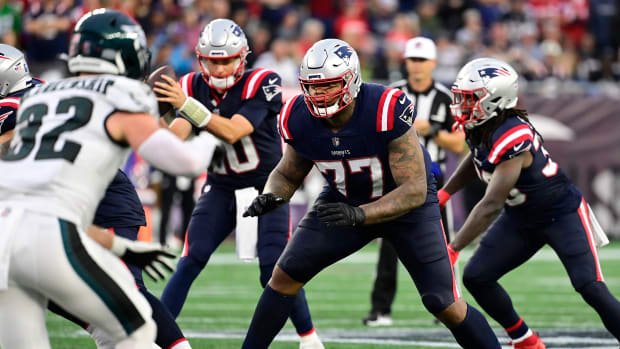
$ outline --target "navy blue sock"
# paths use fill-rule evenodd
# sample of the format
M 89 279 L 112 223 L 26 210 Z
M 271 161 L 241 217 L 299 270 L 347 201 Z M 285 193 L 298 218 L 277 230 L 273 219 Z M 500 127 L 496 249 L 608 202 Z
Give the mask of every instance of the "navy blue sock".
M 266 349 L 284 325 L 293 307 L 296 297 L 292 295 L 284 295 L 274 290 L 268 284 L 264 290 L 255 310 L 253 317 L 244 342 L 241 349 Z
M 529 329 L 529 328 L 525 322 L 521 317 L 513 326 L 506 328 L 505 329 L 505 330 L 512 340 L 513 339 L 517 339 L 522 337 L 526 334 Z
M 190 287 L 202 270 L 206 263 L 199 262 L 189 256 L 185 256 L 180 259 L 176 270 L 173 274 L 165 287 L 161 297 L 161 301 L 170 312 L 175 319 L 180 313 L 188 294 Z
M 296 332 L 300 335 L 308 334 L 310 332 L 314 329 L 309 309 L 303 287 L 298 293 L 292 310 L 290 316 L 292 322 L 296 329 Z M 261 285 L 265 287 L 271 276 L 274 267 L 273 263 L 272 265 L 264 265 L 260 266 L 261 275 L 260 276 Z
M 466 316 L 463 322 L 454 328 L 450 329 L 457 342 L 465 349 L 501 349 L 501 346 L 494 332 L 483 315 L 473 307 L 468 304 Z
M 145 288 L 140 287 L 139 290 L 145 297 L 149 303 L 152 309 L 152 316 L 157 326 L 157 335 L 155 343 L 162 348 L 168 348 L 177 343 L 185 338 L 175 321 L 172 315 L 162 303 Z
M 595 281 L 588 284 L 578 290 L 586 302 L 597 312 L 606 328 L 616 339 L 620 340 L 620 303 L 610 292 L 604 282 Z
M 304 289 L 302 288 L 298 293 L 291 312 L 290 317 L 292 322 L 295 327 L 298 334 L 301 335 L 309 334 L 314 328 L 312 320 L 306 298 Z

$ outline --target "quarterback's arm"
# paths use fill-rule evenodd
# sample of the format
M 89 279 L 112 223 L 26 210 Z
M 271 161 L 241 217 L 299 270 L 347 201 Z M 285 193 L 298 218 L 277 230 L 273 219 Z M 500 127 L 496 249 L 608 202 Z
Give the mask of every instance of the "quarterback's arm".
M 390 142 L 389 147 L 389 164 L 392 175 L 397 185 L 397 188 L 388 193 L 378 200 L 370 203 L 359 206 L 364 210 L 365 218 L 364 224 L 373 224 L 391 220 L 403 215 L 415 208 L 422 205 L 426 201 L 427 187 L 427 182 L 424 156 L 415 130 L 412 126 L 406 133 Z
M 446 182 L 442 189 L 446 191 L 448 194 L 452 195 L 456 193 L 462 189 L 467 185 L 477 178 L 477 175 L 473 161 L 473 156 L 470 152 L 460 163 L 457 168 L 454 172 Z
M 497 217 L 501 211 L 510 192 L 514 187 L 519 177 L 522 168 L 527 166 L 528 162 L 531 162 L 532 156 L 528 151 L 509 160 L 500 163 L 495 169 L 482 199 L 478 202 L 469 215 L 460 231 L 455 236 L 451 244 L 455 251 L 459 251 L 465 247 L 474 239 L 485 231 Z
M 158 93 L 164 95 L 164 97 L 158 97 L 158 101 L 171 103 L 174 108 L 182 110 L 187 109 L 187 113 L 180 112 L 185 118 L 200 120 L 206 122 L 205 129 L 225 142 L 231 144 L 236 143 L 239 139 L 252 133 L 255 129 L 250 122 L 242 114 L 235 114 L 229 119 L 210 112 L 205 106 L 200 105 L 199 101 L 185 95 L 179 83 L 165 75 L 161 76 L 168 83 L 156 82 L 153 90 Z M 183 139 L 187 138 L 189 133 L 178 130 L 173 132 Z M 172 122 L 171 128 L 176 123 Z M 187 134 L 184 138 L 180 136 Z
M 0 158 L 1 158 L 8 152 L 10 141 L 12 138 L 14 134 L 14 129 L 8 131 L 1 135 L 0 136 Z
M 292 196 L 296 190 L 301 184 L 313 166 L 313 162 L 297 154 L 291 145 L 287 145 L 282 158 L 274 169 L 270 174 L 264 188 L 263 193 L 271 193 L 288 201 Z

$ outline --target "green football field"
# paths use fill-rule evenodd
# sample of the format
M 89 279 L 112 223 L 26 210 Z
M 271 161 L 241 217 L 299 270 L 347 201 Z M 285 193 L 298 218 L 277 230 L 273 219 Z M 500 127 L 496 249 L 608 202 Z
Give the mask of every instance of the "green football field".
M 399 276 L 398 291 L 393 309 L 394 326 L 371 329 L 362 325 L 361 319 L 369 311 L 369 298 L 377 256 L 377 243 L 372 243 L 364 249 L 322 272 L 306 286 L 306 292 L 316 328 L 327 348 L 459 348 L 448 331 L 440 325 L 434 324 L 432 316 L 425 311 L 411 280 L 402 265 Z M 551 249 L 543 249 L 528 263 L 503 278 L 501 282 L 511 295 L 517 309 L 532 328 L 539 331 L 548 348 L 618 348 L 618 342 L 606 332 L 597 315 L 572 288 L 564 269 Z M 194 284 L 178 322 L 194 348 L 211 348 L 224 349 L 240 347 L 261 290 L 258 280 L 258 263 L 246 263 L 236 260 L 233 243 L 225 243 L 214 255 L 209 264 Z M 84 331 L 63 319 L 51 314 L 47 317 L 51 343 L 54 348 L 96 348 Z M 603 272 L 608 286 L 616 296 L 620 296 L 620 241 L 599 250 Z M 277 349 L 298 348 L 298 339 L 289 321 L 272 346 Z M 496 322 L 490 321 L 506 349 L 508 339 Z M 164 285 L 147 282 L 150 290 L 158 297 Z M 459 263 L 461 269 L 473 250 L 464 250 Z M 472 304 L 476 304 L 470 295 L 463 289 L 464 298 Z

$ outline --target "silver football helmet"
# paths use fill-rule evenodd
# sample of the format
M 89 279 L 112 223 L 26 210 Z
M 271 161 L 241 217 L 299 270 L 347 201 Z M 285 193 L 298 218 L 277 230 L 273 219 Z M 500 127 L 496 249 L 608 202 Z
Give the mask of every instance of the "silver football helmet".
M 196 53 L 199 61 L 199 65 L 205 80 L 211 87 L 222 89 L 227 89 L 231 87 L 240 80 L 243 75 L 245 67 L 247 54 L 249 53 L 249 48 L 246 36 L 243 31 L 234 21 L 227 19 L 215 19 L 206 25 L 200 36 L 196 49 Z M 226 76 L 218 76 L 209 71 L 206 59 L 222 59 L 224 58 L 237 58 L 236 67 L 232 75 Z
M 306 102 L 310 111 L 315 117 L 324 118 L 332 116 L 348 106 L 359 93 L 362 82 L 360 62 L 357 53 L 348 43 L 337 39 L 325 39 L 317 42 L 308 50 L 302 60 L 300 67 L 299 79 Z M 310 88 L 314 86 L 330 84 L 338 81 L 342 85 L 338 91 L 319 95 L 310 93 Z M 336 101 L 328 105 L 334 98 Z
M 518 73 L 506 62 L 493 58 L 480 58 L 471 61 L 461 68 L 451 89 L 453 96 L 453 103 L 450 107 L 453 116 L 458 126 L 471 129 L 484 123 L 490 119 L 498 115 L 499 111 L 516 107 L 518 97 Z
M 9 94 L 26 88 L 31 84 L 32 78 L 30 74 L 29 68 L 25 60 L 24 55 L 21 51 L 11 46 L 4 44 L 0 44 L 0 98 L 4 98 Z

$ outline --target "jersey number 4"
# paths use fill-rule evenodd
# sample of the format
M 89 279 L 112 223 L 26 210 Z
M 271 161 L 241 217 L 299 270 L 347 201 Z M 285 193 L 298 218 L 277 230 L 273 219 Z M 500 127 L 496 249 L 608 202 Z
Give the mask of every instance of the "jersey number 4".
M 42 135 L 40 145 L 35 155 L 35 160 L 52 159 L 63 159 L 73 163 L 81 148 L 80 144 L 65 139 L 61 149 L 55 151 L 55 145 L 59 137 L 63 132 L 75 130 L 87 124 L 91 118 L 93 107 L 93 103 L 88 99 L 80 97 L 73 97 L 59 102 L 54 114 L 56 116 L 64 114 L 68 114 L 72 111 L 70 118 L 58 126 L 48 131 Z M 26 108 L 20 115 L 17 124 L 26 123 L 26 126 L 19 129 L 19 141 L 14 143 L 7 154 L 3 158 L 4 161 L 15 161 L 24 159 L 34 150 L 36 143 L 36 136 L 42 124 L 43 118 L 49 115 L 48 110 L 48 105 L 44 104 L 36 104 Z
M 371 184 L 371 200 L 383 196 L 384 185 L 383 176 L 383 171 L 381 161 L 376 157 L 366 157 L 368 158 L 347 159 L 346 163 L 348 166 L 350 174 L 362 173 L 364 168 L 369 168 Z M 333 179 L 334 185 L 340 193 L 346 197 L 348 197 L 345 164 L 344 160 L 335 160 L 331 161 L 315 161 L 315 165 L 323 174 L 328 175 L 330 171 L 334 173 Z

